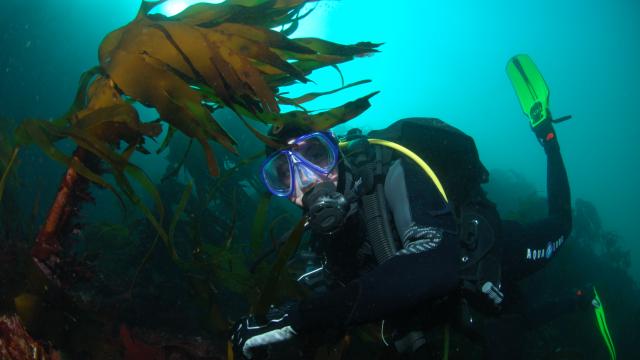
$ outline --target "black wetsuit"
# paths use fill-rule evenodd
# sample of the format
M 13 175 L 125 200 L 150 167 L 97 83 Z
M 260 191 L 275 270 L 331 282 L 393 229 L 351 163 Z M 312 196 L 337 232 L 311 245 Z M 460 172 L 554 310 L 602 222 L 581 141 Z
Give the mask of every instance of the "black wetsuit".
M 422 243 L 422 251 L 396 256 L 363 273 L 359 273 L 348 265 L 358 263 L 360 245 L 365 233 L 356 215 L 349 217 L 343 231 L 331 240 L 330 250 L 338 259 L 334 268 L 343 270 L 345 286 L 336 288 L 328 292 L 302 301 L 293 315 L 293 328 L 303 332 L 333 328 L 340 328 L 387 319 L 432 300 L 446 296 L 458 290 L 460 285 L 459 269 L 461 252 L 457 235 L 455 218 L 441 199 L 434 185 L 428 180 L 423 171 L 410 161 L 400 159 L 391 166 L 385 177 L 385 193 L 394 224 L 396 235 L 400 238 L 409 237 L 409 241 L 420 240 L 420 236 L 427 236 L 426 241 Z M 570 192 L 566 172 L 555 136 L 543 144 L 548 159 L 547 180 L 549 213 L 547 219 L 529 224 L 522 224 L 512 221 L 499 221 L 492 225 L 496 238 L 496 243 L 502 254 L 502 275 L 505 283 L 513 282 L 543 267 L 563 244 L 571 230 L 571 213 Z
M 481 342 L 485 351 L 484 359 L 510 359 L 521 358 L 524 350 L 524 333 L 547 323 L 563 314 L 571 312 L 578 308 L 590 308 L 591 299 L 580 292 L 568 291 L 544 302 L 534 299 L 524 299 L 517 286 L 518 281 L 545 266 L 564 243 L 571 231 L 572 215 L 569 184 L 555 133 L 554 138 L 543 143 L 547 158 L 548 217 L 528 224 L 523 224 L 513 221 L 502 221 L 502 273 L 504 281 L 505 301 L 501 313 L 483 317 L 470 330 L 470 335 Z

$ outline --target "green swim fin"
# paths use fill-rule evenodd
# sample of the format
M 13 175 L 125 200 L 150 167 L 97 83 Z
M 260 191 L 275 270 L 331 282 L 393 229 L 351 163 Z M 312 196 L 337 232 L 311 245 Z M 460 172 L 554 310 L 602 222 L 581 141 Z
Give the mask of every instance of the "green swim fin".
M 594 308 L 597 324 L 610 355 L 610 360 L 617 360 L 616 350 L 611 336 L 609 330 L 606 319 L 603 305 L 597 292 L 595 287 L 593 287 L 594 295 L 594 299 L 592 303 Z
M 535 128 L 544 121 L 548 117 L 549 113 L 548 109 L 549 105 L 549 89 L 542 75 L 530 57 L 524 54 L 520 54 L 513 57 L 509 60 L 506 67 L 506 71 L 515 91 L 524 112 L 530 120 L 532 128 Z

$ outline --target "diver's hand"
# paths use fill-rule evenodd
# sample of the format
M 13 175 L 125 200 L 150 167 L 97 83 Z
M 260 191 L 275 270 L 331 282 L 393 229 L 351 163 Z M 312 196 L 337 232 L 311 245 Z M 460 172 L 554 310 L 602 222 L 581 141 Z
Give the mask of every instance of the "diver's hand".
M 247 359 L 252 359 L 258 349 L 267 347 L 270 345 L 287 341 L 293 339 L 298 333 L 291 327 L 291 319 L 288 313 L 274 309 L 277 311 L 270 311 L 265 322 L 260 323 L 253 315 L 241 318 L 234 326 L 232 331 L 231 342 L 235 353 L 240 354 Z
M 551 119 L 547 119 L 532 129 L 534 133 L 539 141 L 543 146 L 548 143 L 552 142 L 557 141 L 556 136 L 555 130 L 552 123 Z
M 547 154 L 554 153 L 559 151 L 559 145 L 556 133 L 551 118 L 549 118 L 532 129 L 537 138 L 539 142 L 542 146 Z

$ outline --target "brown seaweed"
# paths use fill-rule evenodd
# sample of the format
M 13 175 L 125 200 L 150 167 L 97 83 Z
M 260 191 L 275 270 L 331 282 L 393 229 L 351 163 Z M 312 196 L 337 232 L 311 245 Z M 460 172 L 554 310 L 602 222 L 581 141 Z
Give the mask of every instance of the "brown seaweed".
M 156 108 L 164 121 L 198 141 L 205 151 L 211 174 L 217 174 L 217 166 L 207 140 L 215 140 L 232 152 L 236 143 L 218 124 L 203 102 L 208 101 L 230 108 L 242 115 L 269 123 L 279 122 L 278 87 L 296 82 L 308 82 L 306 75 L 316 68 L 337 64 L 374 51 L 377 44 L 365 43 L 345 46 L 318 39 L 289 39 L 284 35 L 270 28 L 290 22 L 307 1 L 266 2 L 262 1 L 228 1 L 221 4 L 198 4 L 171 18 L 148 16 L 142 13 L 130 24 L 109 34 L 100 46 L 100 63 L 108 76 L 125 94 L 146 105 Z M 305 63 L 314 60 L 318 67 L 298 67 L 299 62 Z
M 268 275 L 266 280 L 262 286 L 258 300 L 253 306 L 253 313 L 259 316 L 264 316 L 269 308 L 270 305 L 275 303 L 277 285 L 281 280 L 280 278 L 286 267 L 286 263 L 298 247 L 301 241 L 303 235 L 306 219 L 302 218 L 293 229 L 283 246 L 279 249 L 276 261 L 274 263 Z
M 271 193 L 265 192 L 261 196 L 257 206 L 255 215 L 251 231 L 251 239 L 250 246 L 254 253 L 258 253 L 263 244 L 264 237 L 265 237 L 267 222 L 269 203 L 271 199 Z
M 3 171 L 0 177 L 0 203 L 2 203 L 3 194 L 10 175 L 11 175 L 16 160 L 19 152 L 19 148 L 17 146 L 11 153 L 10 157 L 5 166 L 3 163 Z
M 78 268 L 65 257 L 65 239 L 82 202 L 93 201 L 88 187 L 93 184 L 111 191 L 125 209 L 128 202 L 136 206 L 153 227 L 156 238 L 134 276 L 131 288 L 135 284 L 140 270 L 150 258 L 156 243 L 161 240 L 166 244 L 171 259 L 184 277 L 196 301 L 208 312 L 204 324 L 217 331 L 226 331 L 229 324 L 218 306 L 219 290 L 248 295 L 260 311 L 274 299 L 276 288 L 296 286 L 284 275 L 286 262 L 300 242 L 303 225 L 298 225 L 287 242 L 280 250 L 271 272 L 255 277 L 248 272 L 245 245 L 231 240 L 243 207 L 235 207 L 230 222 L 219 221 L 227 229 L 215 243 L 200 242 L 195 220 L 193 258 L 179 256 L 173 243 L 188 202 L 192 186 L 187 185 L 167 230 L 164 218 L 165 210 L 158 191 L 143 169 L 131 161 L 134 152 L 150 155 L 144 143 L 160 135 L 164 125 L 168 130 L 157 154 L 168 148 L 176 132 L 183 133 L 203 149 L 205 156 L 203 167 L 213 176 L 220 175 L 218 165 L 211 142 L 218 142 L 227 153 L 237 154 L 235 141 L 219 123 L 214 109 L 229 108 L 262 142 L 278 146 L 249 122 L 254 121 L 279 126 L 291 121 L 322 130 L 349 120 L 365 111 L 374 93 L 321 113 L 308 112 L 301 104 L 368 81 L 355 82 L 332 91 L 310 93 L 293 99 L 284 97 L 280 87 L 309 82 L 307 76 L 317 69 L 340 64 L 377 51 L 376 44 L 339 45 L 318 39 L 292 39 L 288 37 L 303 17 L 300 9 L 313 0 L 229 0 L 219 4 L 198 4 L 171 18 L 148 14 L 150 8 L 162 2 L 142 2 L 138 15 L 128 24 L 106 36 L 100 46 L 97 66 L 82 74 L 74 100 L 66 113 L 53 121 L 24 120 L 15 132 L 17 148 L 35 143 L 48 157 L 64 164 L 67 168 L 45 220 L 38 232 L 31 253 L 33 259 L 48 280 L 67 289 Z M 198 210 L 205 213 L 210 202 L 224 183 L 242 167 L 261 156 L 257 155 L 240 161 L 211 184 Z M 267 203 L 265 199 L 258 213 L 252 242 L 257 248 L 265 237 Z M 157 110 L 159 119 L 149 122 L 141 121 L 134 102 Z M 60 144 L 62 140 L 72 140 L 78 147 L 69 155 Z M 298 105 L 298 111 L 281 113 L 281 105 Z M 146 205 L 136 188 L 141 188 L 153 205 Z M 3 168 L 10 168 L 13 162 L 3 161 Z M 124 294 L 124 299 L 132 299 L 130 290 Z M 257 179 L 246 179 L 255 188 Z

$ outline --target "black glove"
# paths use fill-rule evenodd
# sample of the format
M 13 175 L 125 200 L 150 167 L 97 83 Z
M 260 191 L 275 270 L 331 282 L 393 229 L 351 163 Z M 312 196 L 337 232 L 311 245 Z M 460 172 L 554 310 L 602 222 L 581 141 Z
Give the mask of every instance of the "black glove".
M 551 115 L 549 114 L 547 119 L 546 119 L 535 127 L 534 126 L 533 130 L 540 143 L 544 146 L 547 144 L 557 141 L 556 136 L 555 130 L 553 126 L 553 123 L 551 119 Z
M 553 120 L 551 120 L 551 114 L 549 117 L 537 126 L 532 129 L 536 136 L 539 142 L 544 149 L 546 154 L 548 155 L 556 153 L 559 151 L 559 144 L 555 130 L 553 124 Z
M 252 315 L 241 318 L 234 326 L 232 331 L 231 342 L 236 355 L 242 354 L 243 358 L 251 359 L 255 356 L 255 349 L 264 348 L 270 345 L 284 342 L 293 339 L 298 333 L 293 329 L 291 318 L 288 309 L 284 309 L 272 308 L 266 316 L 266 322 L 260 322 Z

